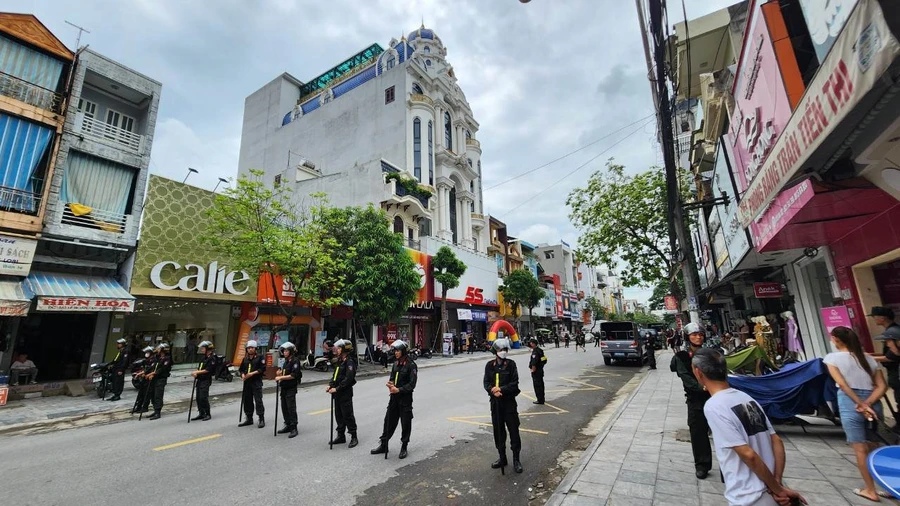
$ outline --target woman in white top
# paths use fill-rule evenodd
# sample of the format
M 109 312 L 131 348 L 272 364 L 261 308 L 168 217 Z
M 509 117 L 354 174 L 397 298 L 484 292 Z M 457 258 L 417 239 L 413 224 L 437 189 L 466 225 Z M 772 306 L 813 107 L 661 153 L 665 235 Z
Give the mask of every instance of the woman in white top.
M 877 491 L 867 466 L 867 457 L 876 445 L 867 441 L 866 432 L 867 419 L 883 418 L 882 406 L 880 400 L 887 390 L 887 386 L 878 364 L 874 358 L 864 353 L 857 335 L 854 331 L 846 327 L 838 326 L 831 331 L 831 340 L 837 351 L 826 355 L 824 361 L 839 389 L 837 396 L 841 421 L 848 442 L 854 449 L 859 470 L 865 485 L 865 489 L 854 489 L 855 494 L 874 502 L 879 502 L 881 494 Z

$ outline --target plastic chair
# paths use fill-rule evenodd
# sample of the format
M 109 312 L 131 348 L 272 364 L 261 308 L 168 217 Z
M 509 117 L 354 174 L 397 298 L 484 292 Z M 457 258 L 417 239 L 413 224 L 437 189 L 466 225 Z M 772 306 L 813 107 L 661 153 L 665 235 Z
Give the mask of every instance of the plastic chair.
M 895 499 L 900 499 L 900 461 L 900 446 L 886 446 L 875 450 L 869 454 L 867 461 L 868 468 L 875 482 L 891 494 Z

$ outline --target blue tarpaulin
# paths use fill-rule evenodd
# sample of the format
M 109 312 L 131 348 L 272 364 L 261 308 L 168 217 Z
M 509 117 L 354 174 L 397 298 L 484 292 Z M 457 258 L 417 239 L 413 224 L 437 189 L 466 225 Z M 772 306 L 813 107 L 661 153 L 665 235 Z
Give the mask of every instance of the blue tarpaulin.
M 836 386 L 829 374 L 827 367 L 820 358 L 786 365 L 776 373 L 760 376 L 729 376 L 729 382 L 732 387 L 746 393 L 758 402 L 770 419 L 788 419 L 799 414 L 810 414 L 823 403 L 836 401 Z

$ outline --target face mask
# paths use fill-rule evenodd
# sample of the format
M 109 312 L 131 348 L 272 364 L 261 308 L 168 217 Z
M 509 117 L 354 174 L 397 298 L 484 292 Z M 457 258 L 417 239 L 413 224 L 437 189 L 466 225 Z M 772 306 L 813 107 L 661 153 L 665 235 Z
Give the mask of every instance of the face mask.
M 508 354 L 508 351 L 504 350 L 502 351 L 498 351 L 497 356 L 498 358 L 502 359 L 506 359 Z

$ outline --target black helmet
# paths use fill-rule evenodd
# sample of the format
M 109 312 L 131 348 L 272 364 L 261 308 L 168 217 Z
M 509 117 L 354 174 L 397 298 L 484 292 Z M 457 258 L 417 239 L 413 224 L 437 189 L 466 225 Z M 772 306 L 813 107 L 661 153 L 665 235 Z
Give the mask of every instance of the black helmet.
M 396 340 L 391 344 L 392 351 L 400 351 L 404 356 L 408 354 L 409 349 L 409 345 L 405 342 L 401 340 Z
M 538 343 L 538 341 L 536 337 L 532 336 L 528 338 L 526 344 L 533 344 L 537 345 Z

